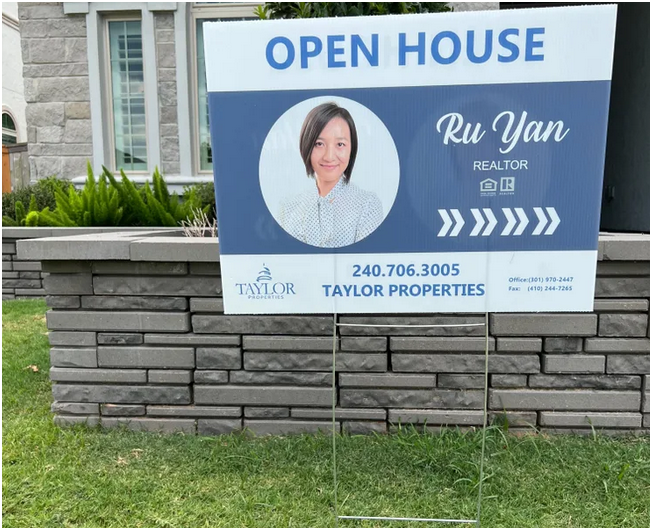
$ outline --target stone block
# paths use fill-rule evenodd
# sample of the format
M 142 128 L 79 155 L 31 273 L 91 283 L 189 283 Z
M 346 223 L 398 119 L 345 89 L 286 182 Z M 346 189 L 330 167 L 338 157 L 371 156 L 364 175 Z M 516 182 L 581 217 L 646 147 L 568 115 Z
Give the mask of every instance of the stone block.
M 540 352 L 542 349 L 542 338 L 514 338 L 500 337 L 496 339 L 496 350 L 500 352 Z
M 63 141 L 64 135 L 64 127 L 58 126 L 45 126 L 43 127 L 37 127 L 37 143 L 54 144 L 59 144 Z
M 185 275 L 188 273 L 188 264 L 184 262 L 173 263 L 165 262 L 144 262 L 122 261 L 99 261 L 92 263 L 92 274 L 103 275 L 121 275 L 144 276 L 162 275 L 166 276 Z
M 645 299 L 596 299 L 594 302 L 594 312 L 647 312 L 649 309 L 649 302 Z
M 4 290 L 3 289 L 2 300 L 12 300 L 16 299 L 16 298 L 14 294 L 8 294 L 4 292 Z
M 221 284 L 219 278 L 211 277 L 187 276 L 182 277 L 172 276 L 105 276 L 95 276 L 93 282 L 95 295 L 143 295 L 166 296 L 214 296 L 221 293 Z
M 276 371 L 327 371 L 332 369 L 332 354 L 318 353 L 280 353 L 258 352 L 244 352 L 244 366 L 245 370 Z M 387 354 L 363 354 L 357 353 L 351 354 L 341 353 L 336 355 L 336 371 L 362 371 L 385 372 L 387 368 Z
M 61 158 L 61 174 L 75 176 L 84 176 L 87 171 L 88 156 L 67 156 Z M 69 146 L 74 144 L 65 144 Z
M 650 355 L 616 355 L 607 355 L 607 363 L 606 372 L 609 374 L 639 374 L 644 375 L 650 373 Z
M 42 286 L 41 280 L 15 279 L 2 279 L 2 288 L 9 288 L 16 289 L 14 288 L 31 289 L 40 289 Z
M 386 374 L 340 374 L 339 379 L 340 387 L 377 388 L 434 388 L 436 385 L 436 375 L 408 375 Z
M 179 345 L 190 346 L 238 346 L 242 343 L 239 335 L 213 335 L 205 334 L 201 335 L 190 333 L 184 334 L 145 334 L 145 344 Z
M 363 336 L 359 337 L 342 337 L 340 340 L 340 350 L 346 352 L 383 352 L 387 351 L 388 338 L 384 337 L 366 337 Z
M 543 336 L 591 336 L 596 334 L 597 328 L 597 315 L 576 313 L 568 314 L 521 314 L 495 313 L 490 316 L 490 332 L 495 335 L 510 336 L 532 335 Z
M 641 427 L 642 416 L 638 413 L 603 413 L 589 412 L 583 413 L 555 412 L 541 411 L 539 418 L 540 425 L 546 427 L 582 427 L 607 428 L 637 428 Z
M 54 399 L 60 401 L 101 403 L 132 404 L 190 404 L 190 390 L 188 386 L 161 386 L 129 385 L 101 385 L 53 384 L 52 391 Z
M 596 279 L 595 298 L 649 298 L 650 288 L 650 282 L 649 277 L 599 277 Z
M 95 332 L 70 332 L 52 331 L 47 335 L 51 346 L 94 346 L 97 344 Z M 96 350 L 93 349 L 93 356 Z
M 648 322 L 648 314 L 615 314 L 605 313 L 599 315 L 599 326 L 598 335 L 606 337 L 646 337 Z
M 147 416 L 176 417 L 218 417 L 227 418 L 231 417 L 238 418 L 242 416 L 242 411 L 241 407 L 211 407 L 193 406 L 195 405 L 181 407 L 175 406 L 167 406 L 147 405 Z
M 90 274 L 51 274 L 43 280 L 43 285 L 48 295 L 76 295 L 93 294 L 92 277 Z
M 193 348 L 172 348 L 139 346 L 127 347 L 98 346 L 98 366 L 103 367 L 132 368 L 186 368 L 190 369 L 195 367 L 195 357 Z
M 39 127 L 45 127 L 55 125 L 59 125 L 63 126 L 65 123 L 65 103 L 56 102 L 54 103 L 46 103 L 34 102 L 25 109 L 27 123 L 34 124 L 38 124 Z M 43 66 L 33 67 L 40 70 Z M 2 252 L 4 253 L 4 248 Z
M 427 390 L 397 389 L 353 389 L 345 388 L 340 390 L 340 406 L 345 407 L 367 407 L 376 408 L 380 407 L 395 408 L 412 408 L 473 409 L 482 408 L 483 402 L 483 392 L 474 390 L 465 390 L 431 389 Z
M 194 382 L 197 384 L 226 384 L 229 380 L 229 376 L 227 371 L 223 370 L 196 370 L 194 373 Z
M 649 258 L 644 261 L 633 262 L 629 261 L 599 261 L 597 264 L 597 268 L 596 273 L 598 277 L 603 276 L 650 276 L 650 267 Z
M 167 297 L 147 296 L 143 297 L 135 296 L 81 296 L 81 305 L 83 309 L 116 310 L 123 310 L 127 309 L 140 310 L 165 311 L 184 311 L 188 309 L 188 303 L 186 298 L 182 297 Z
M 513 388 L 526 387 L 527 383 L 528 375 L 510 374 L 493 374 L 490 376 L 491 380 L 491 387 L 498 388 Z
M 16 254 L 16 249 L 15 242 L 7 243 L 3 242 L 2 245 L 2 254 Z
M 160 126 L 161 137 L 172 138 L 178 142 L 178 138 L 179 134 L 178 125 L 175 123 L 162 124 Z
M 389 409 L 388 422 L 396 424 L 421 424 L 425 423 L 431 425 L 483 425 L 484 414 L 482 410 L 448 410 L 416 409 Z
M 175 47 L 174 43 L 163 43 L 157 45 L 158 67 L 163 68 L 172 68 L 176 66 L 175 59 Z
M 354 435 L 384 434 L 387 432 L 387 424 L 384 422 L 356 421 L 346 421 L 342 423 L 342 431 L 347 434 Z
M 275 420 L 244 420 L 244 428 L 248 431 L 258 436 L 267 435 L 284 435 L 314 433 L 320 432 L 327 433 L 331 433 L 332 429 L 332 423 L 324 421 L 307 421 L 291 420 L 287 421 Z M 340 423 L 336 421 L 335 426 L 336 432 L 340 432 Z
M 41 273 L 39 272 L 17 272 L 19 278 L 28 279 L 41 279 Z M 2 276 L 5 277 L 5 275 Z
M 515 411 L 502 411 L 498 412 L 488 412 L 488 419 L 491 424 L 496 424 L 502 426 L 506 426 L 510 428 L 515 427 L 536 428 L 537 422 L 537 412 Z
M 15 261 L 11 264 L 13 265 L 13 270 L 18 271 L 25 271 L 40 272 L 42 267 L 40 261 Z
M 126 370 L 96 369 L 63 368 L 53 367 L 50 370 L 50 380 L 58 382 L 79 382 L 128 383 L 145 383 L 147 380 L 146 370 Z
M 603 352 L 610 353 L 650 353 L 650 342 L 649 338 L 641 339 L 620 339 L 598 338 L 589 338 L 585 340 L 585 351 L 593 353 Z
M 568 411 L 638 411 L 641 400 L 640 392 L 624 391 L 570 390 L 503 390 L 491 389 L 489 395 L 489 407 L 494 410 L 545 410 Z
M 167 313 L 139 311 L 135 312 L 127 311 L 122 312 L 104 311 L 47 311 L 47 327 L 52 330 L 89 330 L 111 332 L 149 332 L 170 331 L 185 332 L 190 330 L 190 313 L 172 312 Z
M 485 385 L 485 379 L 484 375 L 451 374 L 440 374 L 438 377 L 437 386 L 441 388 L 464 389 L 484 389 Z
M 66 120 L 75 119 L 91 119 L 90 108 L 90 102 L 70 102 L 65 104 L 65 114 Z
M 538 374 L 529 376 L 529 386 L 533 388 L 589 388 L 599 390 L 608 390 L 612 389 L 633 390 L 639 389 L 641 385 L 641 381 L 640 376 L 624 375 L 626 376 L 602 375 L 557 375 Z
M 582 350 L 584 338 L 579 337 L 549 337 L 544 339 L 544 352 L 581 352 Z
M 7 276 L 8 272 L 14 271 L 13 270 L 11 261 L 3 261 L 2 264 L 2 272 L 3 270 L 2 277 L 5 278 L 16 278 L 18 277 L 18 273 L 16 271 L 16 276 Z
M 543 355 L 543 371 L 547 373 L 604 373 L 605 369 L 605 357 L 602 355 Z
M 54 413 L 58 413 L 64 415 L 98 415 L 100 411 L 99 404 L 93 403 L 61 403 L 56 401 L 52 403 L 50 410 Z
M 345 409 L 338 406 L 335 411 L 336 420 L 358 420 L 385 421 L 387 416 L 385 409 L 361 409 L 349 408 Z M 291 417 L 301 419 L 320 419 L 327 420 L 332 418 L 332 408 L 291 408 Z
M 53 421 L 56 426 L 61 427 L 68 427 L 76 425 L 85 425 L 88 427 L 96 427 L 99 423 L 100 419 L 99 416 L 75 416 L 55 415 Z
M 143 334 L 135 333 L 97 333 L 97 343 L 103 345 L 139 345 L 143 343 Z
M 176 82 L 164 82 L 158 82 L 158 90 L 159 102 L 161 106 L 175 106 L 177 103 L 177 99 Z M 171 48 L 174 49 L 174 44 Z
M 290 415 L 290 409 L 287 407 L 244 407 L 244 414 L 246 418 L 288 418 Z
M 650 375 L 645 375 L 644 378 L 644 389 L 649 391 L 650 389 Z
M 605 241 L 603 259 L 608 260 L 650 261 L 650 239 L 649 235 L 643 234 L 632 234 L 625 237 L 624 236 L 607 238 Z
M 65 42 L 63 38 L 35 38 L 27 40 L 29 57 L 29 62 L 33 64 L 54 63 L 67 63 L 65 55 Z
M 146 407 L 143 405 L 136 405 L 114 404 L 102 404 L 101 406 L 102 416 L 144 416 L 146 412 Z
M 256 316 L 234 315 L 192 315 L 192 326 L 195 333 L 255 334 L 274 335 L 297 335 L 332 336 L 332 329 L 333 323 L 331 317 L 308 316 Z
M 190 298 L 190 311 L 194 313 L 223 313 L 224 309 L 223 300 L 222 298 Z
M 45 290 L 41 289 L 25 289 L 15 288 L 15 294 L 17 298 L 41 298 L 45 296 Z
M 649 430 L 650 428 L 650 414 L 643 414 L 643 427 Z
M 456 337 L 452 338 L 442 337 L 426 337 L 402 338 L 390 337 L 390 350 L 393 352 L 416 352 L 431 351 L 460 352 L 472 352 L 485 351 L 485 337 Z M 495 351 L 495 338 L 489 337 L 489 351 Z
M 167 261 L 202 262 L 219 262 L 219 244 L 216 238 L 196 238 L 174 237 L 157 236 L 137 241 L 132 244 L 130 248 L 131 261 Z M 216 291 L 211 291 L 197 296 L 214 296 Z M 176 120 L 177 107 L 171 107 L 172 113 Z M 163 122 L 164 113 L 160 115 Z
M 25 79 L 25 98 L 28 103 L 36 102 L 40 103 L 61 102 L 86 101 L 90 101 L 88 79 L 83 77 L 59 77 L 55 78 L 47 78 Z M 45 51 L 41 59 L 45 62 L 53 62 L 48 59 Z M 46 47 L 51 39 L 47 39 L 45 43 Z
M 23 65 L 23 74 L 24 78 L 55 77 L 86 77 L 89 75 L 88 62 L 82 63 L 69 63 L 49 64 L 27 65 Z M 39 123 L 37 122 L 27 122 L 30 123 Z M 89 118 L 89 116 L 85 116 L 85 118 Z
M 148 370 L 148 382 L 154 384 L 190 384 L 192 381 L 192 371 L 188 370 Z
M 2 278 L 5 279 L 16 279 L 20 278 L 20 272 L 6 271 L 3 270 L 2 274 Z M 3 266 L 6 263 L 10 268 L 11 264 L 12 263 L 8 262 L 3 262 Z
M 643 400 L 641 408 L 641 412 L 650 414 L 650 392 L 648 391 L 643 393 Z
M 162 29 L 156 31 L 156 39 L 158 43 L 169 43 L 174 42 L 174 31 L 172 30 L 162 30 Z
M 64 16 L 63 7 L 62 3 L 43 3 L 39 4 L 35 3 L 18 3 L 18 13 L 21 24 L 25 19 L 44 19 L 51 23 L 51 19 L 62 19 Z
M 182 432 L 188 434 L 195 434 L 196 430 L 195 425 L 195 420 L 191 419 L 170 419 L 142 418 L 130 417 L 126 418 L 114 417 L 101 417 L 101 424 L 103 428 L 114 428 L 125 427 L 130 430 L 135 431 L 155 432 L 167 434 Z
M 275 387 L 267 386 L 263 387 L 241 386 L 202 386 L 194 387 L 195 404 L 218 405 L 272 406 L 327 406 L 332 402 L 331 390 L 327 388 L 307 387 L 287 387 L 279 386 Z
M 285 337 L 271 336 L 243 336 L 243 349 L 255 351 L 303 351 L 332 352 L 333 348 L 333 339 L 330 337 L 304 337 L 300 336 L 296 337 L 290 336 Z
M 97 359 L 97 352 L 95 348 L 51 348 L 50 353 L 50 365 L 54 367 L 71 368 L 94 368 L 98 366 Z
M 240 348 L 221 347 L 215 348 L 208 348 L 200 347 L 196 349 L 197 355 L 197 368 L 202 369 L 240 369 L 242 366 L 242 352 Z
M 332 374 L 328 372 L 269 372 L 230 371 L 229 381 L 233 384 L 266 385 L 306 386 L 332 386 Z
M 194 262 L 188 264 L 190 274 L 195 275 L 214 275 L 221 276 L 221 267 L 219 262 Z M 199 299 L 204 301 L 207 299 Z
M 395 316 L 345 316 L 340 318 L 340 324 L 359 324 L 385 326 L 387 327 L 349 327 L 341 325 L 340 330 L 341 335 L 373 335 L 412 336 L 445 336 L 484 335 L 484 316 L 469 315 L 451 316 L 411 316 L 407 315 Z M 414 328 L 389 327 L 389 326 L 423 325 L 452 326 L 458 326 L 463 324 L 471 324 L 467 327 L 448 327 Z
M 87 40 L 87 36 L 83 34 L 83 38 L 69 38 L 65 39 L 65 62 L 72 63 L 82 63 L 88 61 Z
M 393 372 L 438 373 L 485 373 L 485 356 L 469 354 L 443 354 L 392 354 L 391 360 Z M 512 373 L 519 374 L 540 372 L 540 360 L 538 355 L 517 354 L 513 355 L 500 354 L 489 356 L 489 373 Z
M 50 273 L 91 273 L 91 263 L 86 261 L 64 261 L 56 260 L 54 261 L 45 261 L 41 262 L 42 271 Z
M 198 434 L 202 436 L 212 436 L 227 435 L 242 430 L 242 420 L 238 419 L 198 419 L 197 424 Z

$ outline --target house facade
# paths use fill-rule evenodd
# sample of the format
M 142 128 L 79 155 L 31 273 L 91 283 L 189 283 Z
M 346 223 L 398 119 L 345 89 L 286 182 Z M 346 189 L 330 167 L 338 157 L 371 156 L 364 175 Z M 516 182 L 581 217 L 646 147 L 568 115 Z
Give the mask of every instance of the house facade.
M 18 14 L 18 2 L 2 2 L 2 47 L 3 51 L 2 64 L 2 145 L 8 145 L 27 142 L 27 131 L 25 115 L 26 104 L 23 92 L 23 79 L 22 72 L 23 66 L 20 52 L 21 48 Z
M 83 180 L 88 159 L 97 171 L 103 165 L 113 170 L 122 167 L 133 180 L 143 182 L 158 166 L 174 191 L 186 184 L 212 181 L 212 169 L 202 25 L 203 21 L 251 19 L 252 31 L 261 23 L 254 14 L 256 3 L 104 2 L 20 3 L 18 7 L 26 105 L 26 139 L 29 145 L 31 181 L 52 175 Z M 619 3 L 607 144 L 601 229 L 608 231 L 649 232 L 649 144 L 649 3 Z M 448 4 L 457 11 L 563 6 L 559 3 L 495 2 L 455 2 Z
M 103 165 L 111 169 L 123 168 L 134 181 L 144 180 L 158 166 L 171 186 L 212 180 L 212 169 L 202 25 L 203 21 L 252 19 L 252 29 L 258 21 L 254 13 L 257 3 L 161 3 L 64 2 L 60 3 L 21 3 L 18 10 L 21 26 L 31 179 L 35 180 L 54 175 L 70 179 L 85 175 L 87 159 L 97 171 Z M 498 9 L 499 3 L 454 3 L 456 10 Z

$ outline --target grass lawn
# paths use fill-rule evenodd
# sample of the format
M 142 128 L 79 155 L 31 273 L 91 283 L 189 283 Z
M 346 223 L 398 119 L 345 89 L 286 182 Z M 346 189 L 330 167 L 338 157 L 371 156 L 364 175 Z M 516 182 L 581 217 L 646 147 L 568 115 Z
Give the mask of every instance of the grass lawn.
M 3 303 L 3 527 L 333 527 L 332 495 L 331 440 L 327 435 L 274 438 L 171 436 L 80 428 L 62 430 L 54 426 L 49 408 L 51 399 L 48 375 L 48 344 L 43 301 L 12 301 Z M 482 525 L 494 527 L 649 527 L 650 462 L 649 438 L 515 436 L 493 427 L 488 433 Z M 412 431 L 377 437 L 344 436 L 338 439 L 340 515 L 400 516 L 475 519 L 481 433 L 449 431 L 441 435 L 419 435 Z M 428 526 L 418 523 L 350 522 L 351 526 Z

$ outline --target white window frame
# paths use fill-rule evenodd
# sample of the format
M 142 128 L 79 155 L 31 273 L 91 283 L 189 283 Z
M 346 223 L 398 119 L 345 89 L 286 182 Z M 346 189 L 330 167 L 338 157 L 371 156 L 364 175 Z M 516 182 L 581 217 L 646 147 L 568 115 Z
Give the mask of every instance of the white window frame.
M 213 169 L 201 169 L 201 156 L 199 136 L 199 110 L 197 54 L 197 19 L 230 19 L 255 18 L 254 9 L 263 3 L 254 2 L 252 3 L 216 3 L 212 4 L 198 3 L 191 4 L 187 32 L 189 36 L 189 51 L 190 61 L 188 72 L 190 77 L 191 119 L 191 141 L 193 173 L 197 175 L 213 175 Z
M 122 17 L 134 14 L 140 18 L 143 38 L 143 50 L 147 143 L 148 156 L 147 165 L 147 173 L 151 174 L 156 166 L 161 167 L 156 57 L 154 21 L 154 11 L 180 11 L 177 7 L 177 3 L 118 2 L 63 2 L 64 13 L 72 15 L 85 14 L 87 27 L 89 82 L 93 147 L 93 166 L 98 172 L 102 165 L 109 166 L 113 156 L 109 149 L 114 153 L 113 141 L 108 141 L 109 131 L 106 124 L 112 121 L 112 117 L 106 111 L 106 80 L 105 37 L 106 29 L 104 19 L 116 15 Z M 128 172 L 128 174 L 140 176 L 145 172 Z M 146 64 L 154 66 L 146 68 Z
M 15 137 L 15 144 L 19 143 L 19 137 L 18 124 L 16 118 L 12 112 L 8 108 L 3 106 L 2 109 L 2 115 L 7 114 L 12 120 L 15 126 L 15 130 L 13 130 L 2 128 L 2 134 L 5 135 Z
M 143 95 L 145 111 L 145 131 L 147 156 L 146 161 L 147 168 L 142 170 L 134 170 L 117 167 L 115 137 L 115 126 L 113 104 L 112 73 L 111 68 L 109 22 L 116 22 L 141 21 L 141 42 L 145 40 L 142 17 L 140 12 L 135 11 L 121 14 L 112 13 L 102 16 L 103 48 L 102 64 L 103 68 L 103 111 L 108 118 L 106 122 L 107 140 L 106 144 L 108 150 L 107 154 L 111 171 L 118 172 L 121 168 L 129 175 L 138 175 L 149 174 L 150 161 L 149 122 L 149 111 L 147 102 L 148 96 L 146 89 Z M 146 68 L 147 68 L 143 50 L 143 83 L 145 87 Z

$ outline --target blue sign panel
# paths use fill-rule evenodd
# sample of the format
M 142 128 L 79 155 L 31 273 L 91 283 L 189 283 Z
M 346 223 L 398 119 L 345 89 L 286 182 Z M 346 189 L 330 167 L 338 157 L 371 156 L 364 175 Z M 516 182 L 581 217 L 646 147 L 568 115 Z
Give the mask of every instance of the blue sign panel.
M 592 310 L 615 19 L 615 5 L 501 12 L 205 24 L 207 64 L 207 76 L 225 308 L 226 313 L 284 313 L 573 311 Z

